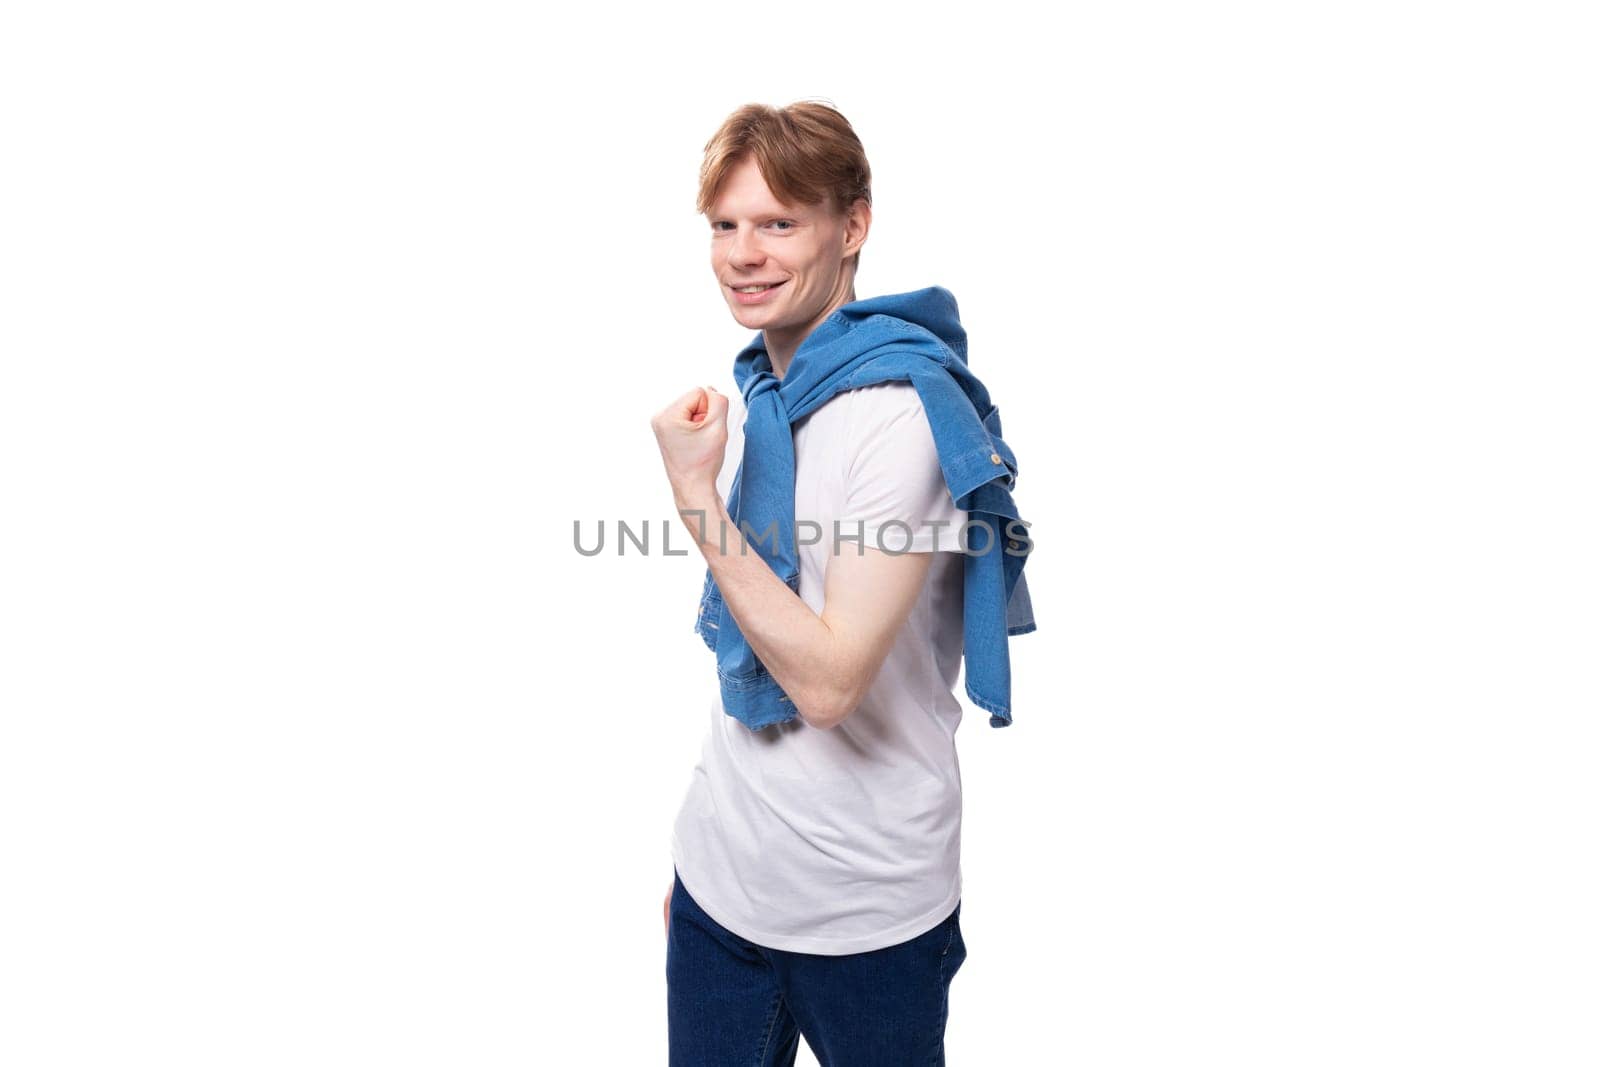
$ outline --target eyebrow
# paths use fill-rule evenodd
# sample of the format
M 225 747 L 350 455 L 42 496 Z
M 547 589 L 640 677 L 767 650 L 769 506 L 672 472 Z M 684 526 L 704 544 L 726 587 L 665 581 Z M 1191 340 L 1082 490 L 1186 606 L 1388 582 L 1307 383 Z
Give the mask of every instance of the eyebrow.
M 784 219 L 797 219 L 801 217 L 800 212 L 796 211 L 786 211 L 788 212 L 766 213 L 755 216 L 756 221 L 763 222 Z M 729 216 L 725 214 L 717 214 L 713 213 L 710 217 L 710 221 L 730 221 Z

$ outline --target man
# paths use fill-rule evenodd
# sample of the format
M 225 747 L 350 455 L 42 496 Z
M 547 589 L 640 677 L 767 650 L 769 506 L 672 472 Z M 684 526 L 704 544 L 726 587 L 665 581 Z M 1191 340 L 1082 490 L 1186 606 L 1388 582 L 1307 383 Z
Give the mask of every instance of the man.
M 722 695 L 673 832 L 674 881 L 666 900 L 671 1064 L 793 1064 L 801 1033 L 823 1065 L 942 1063 L 949 983 L 967 955 L 959 926 L 961 788 L 954 736 L 962 711 L 953 691 L 963 651 L 964 522 L 941 465 L 941 446 L 916 383 L 867 364 L 888 348 L 840 356 L 838 346 L 875 328 L 922 329 L 879 315 L 862 318 L 853 283 L 871 221 L 870 170 L 850 124 L 832 108 L 807 101 L 779 110 L 752 104 L 734 113 L 707 145 L 698 206 L 710 222 L 711 267 L 734 319 L 761 334 L 740 357 L 751 430 L 762 402 L 763 437 L 736 444 L 743 517 L 761 480 L 787 494 L 787 445 L 792 431 L 793 527 L 817 534 L 745 530 L 731 517 L 724 455 L 738 422 L 726 396 L 709 386 L 684 393 L 651 420 L 677 508 L 709 567 L 699 632 L 717 652 Z M 771 389 L 830 358 L 839 362 L 819 404 L 797 417 Z M 915 362 L 948 387 L 943 342 L 927 331 L 915 335 L 939 360 Z M 991 411 L 995 445 L 984 439 L 982 479 L 1004 476 L 996 412 Z M 956 392 L 973 426 L 982 413 Z M 958 324 L 946 339 L 966 349 Z

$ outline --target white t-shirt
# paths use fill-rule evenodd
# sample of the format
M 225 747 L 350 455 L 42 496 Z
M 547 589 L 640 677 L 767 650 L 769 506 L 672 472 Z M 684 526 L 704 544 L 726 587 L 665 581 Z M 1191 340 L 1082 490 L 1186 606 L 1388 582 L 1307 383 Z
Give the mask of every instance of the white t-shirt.
M 913 939 L 947 918 L 960 900 L 961 783 L 955 740 L 963 709 L 954 694 L 962 652 L 963 562 L 957 531 L 968 516 L 950 498 L 921 399 L 909 382 L 892 380 L 837 394 L 793 426 L 796 461 L 796 519 L 818 523 L 821 540 L 799 548 L 801 600 L 820 615 L 835 519 L 844 535 L 855 535 L 862 519 L 866 548 L 881 545 L 890 552 L 906 547 L 907 523 L 914 537 L 910 550 L 938 550 L 918 600 L 857 710 L 832 730 L 814 729 L 799 718 L 754 732 L 724 712 L 711 659 L 704 663 L 711 693 L 709 731 L 675 823 L 670 852 L 684 886 L 712 919 L 752 942 L 772 948 L 832 956 L 867 951 Z M 742 450 L 743 412 L 732 397 L 729 446 L 719 485 L 725 499 Z M 855 542 L 841 542 L 838 552 L 856 552 Z M 814 528 L 796 539 L 816 539 Z

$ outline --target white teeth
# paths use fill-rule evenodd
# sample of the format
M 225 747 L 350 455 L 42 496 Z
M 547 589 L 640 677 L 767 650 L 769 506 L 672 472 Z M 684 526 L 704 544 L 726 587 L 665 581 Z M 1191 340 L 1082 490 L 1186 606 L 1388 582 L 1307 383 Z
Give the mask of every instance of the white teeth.
M 736 289 L 737 292 L 746 293 L 753 293 L 762 291 L 775 286 L 769 285 L 763 286 L 749 286 Z

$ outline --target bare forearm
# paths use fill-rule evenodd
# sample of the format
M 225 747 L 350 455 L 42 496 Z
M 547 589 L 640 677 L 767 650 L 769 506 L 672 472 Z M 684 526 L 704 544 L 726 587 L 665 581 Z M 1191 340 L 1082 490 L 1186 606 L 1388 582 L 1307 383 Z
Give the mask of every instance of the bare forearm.
M 746 539 L 718 497 L 679 499 L 677 505 L 685 524 L 703 553 L 721 594 L 749 645 L 809 724 L 826 728 L 849 712 L 855 694 L 848 681 L 854 674 L 836 636 L 819 615 L 788 587 Z

